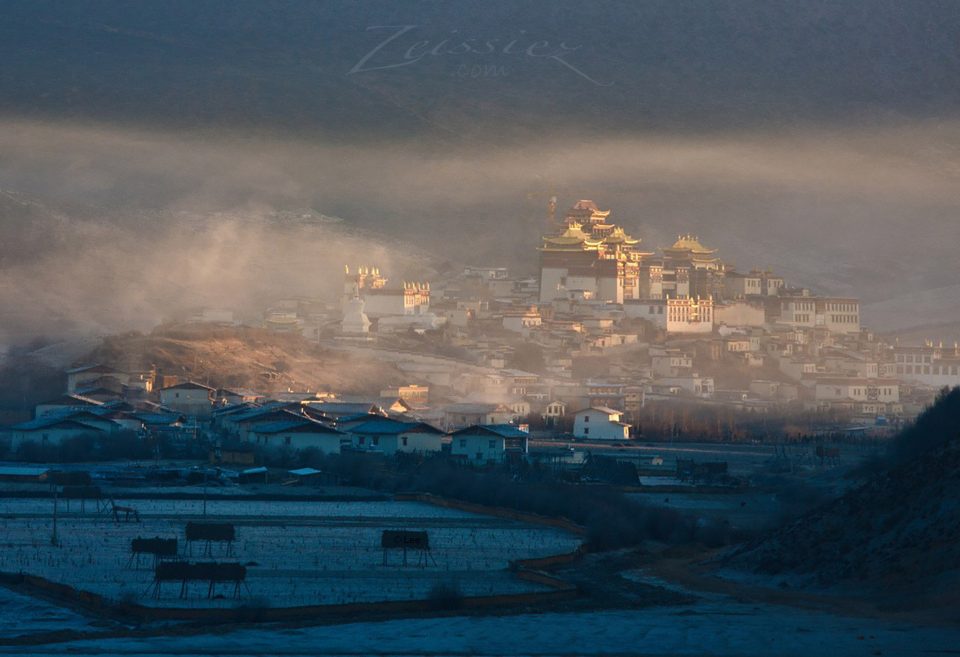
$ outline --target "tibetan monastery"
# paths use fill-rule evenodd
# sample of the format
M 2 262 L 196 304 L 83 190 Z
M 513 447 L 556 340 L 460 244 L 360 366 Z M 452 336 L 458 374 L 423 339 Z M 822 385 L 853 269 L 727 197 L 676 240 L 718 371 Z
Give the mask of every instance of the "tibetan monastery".
M 643 258 L 654 254 L 640 251 L 637 247 L 640 241 L 627 234 L 623 228 L 608 222 L 610 211 L 601 211 L 592 200 L 579 200 L 567 213 L 552 235 L 544 236 L 540 254 L 541 283 L 540 288 L 540 302 L 544 303 L 573 297 L 620 303 L 627 299 L 641 299 L 640 268 Z
M 609 222 L 609 210 L 600 210 L 592 200 L 579 200 L 565 215 L 563 220 L 555 223 L 552 234 L 544 236 L 540 252 L 541 283 L 540 302 L 547 303 L 560 299 L 578 298 L 615 303 L 640 299 L 683 299 L 710 298 L 719 301 L 724 297 L 724 280 L 729 267 L 718 258 L 716 249 L 706 248 L 694 234 L 680 235 L 672 246 L 662 248 L 659 255 L 638 249 L 640 240 L 629 236 L 623 228 Z

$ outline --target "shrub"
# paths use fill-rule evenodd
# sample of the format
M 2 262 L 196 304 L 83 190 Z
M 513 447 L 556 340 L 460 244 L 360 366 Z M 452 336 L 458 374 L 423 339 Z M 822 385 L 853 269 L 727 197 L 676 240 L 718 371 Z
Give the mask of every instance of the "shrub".
M 460 609 L 463 605 L 463 595 L 457 582 L 436 582 L 429 591 L 428 598 L 429 605 L 432 609 L 443 610 Z

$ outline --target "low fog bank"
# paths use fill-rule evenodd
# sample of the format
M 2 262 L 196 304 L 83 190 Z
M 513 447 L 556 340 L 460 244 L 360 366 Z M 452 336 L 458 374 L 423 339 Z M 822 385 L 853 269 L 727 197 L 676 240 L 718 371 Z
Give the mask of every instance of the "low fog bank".
M 39 250 L 9 255 L 0 273 L 1 338 L 15 344 L 41 336 L 51 338 L 101 335 L 123 330 L 144 330 L 204 306 L 237 310 L 239 318 L 256 321 L 260 312 L 280 299 L 301 296 L 335 299 L 342 281 L 343 262 L 374 261 L 396 266 L 383 245 L 326 226 L 286 225 L 261 212 L 237 210 L 215 214 L 148 212 L 127 215 L 133 227 L 116 220 L 75 219 L 55 212 L 29 228 L 42 233 L 44 244 Z
M 0 127 L 0 331 L 19 340 L 32 334 L 148 328 L 169 314 L 197 304 L 258 309 L 271 298 L 305 295 L 337 298 L 343 264 L 377 264 L 394 279 L 427 275 L 435 267 L 490 262 L 533 276 L 549 196 L 557 195 L 563 208 L 579 198 L 593 198 L 652 249 L 670 244 L 678 232 L 693 231 L 741 269 L 770 265 L 792 282 L 830 293 L 858 295 L 881 311 L 869 319 L 878 323 L 902 316 L 902 308 L 884 301 L 951 284 L 960 272 L 954 249 L 960 238 L 957 151 L 960 124 L 949 123 L 864 129 L 745 133 L 693 138 L 651 133 L 604 141 L 566 135 L 508 147 L 450 147 L 444 143 L 395 141 L 359 146 L 251 135 L 209 135 L 7 120 Z M 343 223 L 325 223 L 323 216 L 344 218 Z

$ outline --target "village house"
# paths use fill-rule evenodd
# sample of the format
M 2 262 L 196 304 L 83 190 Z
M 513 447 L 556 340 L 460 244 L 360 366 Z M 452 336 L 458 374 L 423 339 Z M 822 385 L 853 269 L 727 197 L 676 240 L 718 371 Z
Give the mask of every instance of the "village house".
M 34 418 L 39 418 L 52 412 L 59 412 L 65 409 L 71 408 L 75 409 L 80 408 L 95 408 L 101 406 L 102 402 L 74 394 L 64 394 L 57 398 L 45 401 L 37 405 L 34 410 Z
M 23 443 L 32 442 L 41 445 L 59 445 L 65 441 L 84 436 L 99 435 L 108 435 L 120 431 L 121 427 L 112 421 L 82 410 L 72 412 L 53 412 L 27 422 L 16 424 L 9 428 L 11 450 L 16 451 Z
M 821 378 L 816 381 L 814 392 L 816 401 L 829 403 L 842 402 L 877 402 L 885 404 L 900 402 L 900 389 L 899 382 L 895 380 L 889 380 L 837 377 L 835 378 Z
M 651 349 L 651 369 L 653 374 L 658 377 L 667 377 L 680 376 L 688 374 L 692 371 L 693 365 L 693 358 L 688 354 L 678 350 L 673 349 L 667 350 L 655 350 Z
M 461 458 L 475 465 L 481 465 L 523 460 L 529 450 L 528 434 L 515 426 L 507 424 L 488 424 L 484 425 L 474 425 L 451 433 L 451 457 Z
M 702 376 L 697 373 L 690 373 L 690 374 L 671 377 L 664 377 L 657 380 L 657 383 L 668 386 L 676 387 L 694 396 L 704 398 L 710 398 L 714 395 L 715 389 L 715 383 L 713 378 Z
M 348 434 L 306 417 L 289 414 L 290 417 L 255 425 L 249 429 L 249 442 L 270 449 L 283 449 L 298 451 L 310 448 L 315 449 L 324 454 L 339 454 L 343 444 L 350 445 L 350 438 Z
M 206 418 L 211 417 L 216 389 L 194 382 L 190 381 L 161 389 L 159 394 L 161 405 L 175 412 L 197 418 Z
M 396 398 L 400 399 L 407 403 L 412 407 L 425 407 L 429 402 L 429 386 L 409 384 L 384 389 L 380 391 L 380 399 Z
M 400 421 L 387 418 L 381 418 L 362 423 L 349 429 L 353 447 L 359 449 L 371 449 L 379 451 L 388 457 L 399 453 L 435 453 L 441 451 L 444 432 L 427 423 L 412 421 Z
M 567 405 L 565 402 L 558 400 L 554 400 L 546 405 L 542 414 L 542 419 L 549 425 L 556 426 L 559 422 L 566 414 Z
M 488 425 L 509 424 L 524 416 L 506 404 L 500 403 L 461 403 L 447 406 L 443 410 L 443 427 L 447 432 L 473 425 Z M 526 412 L 529 413 L 529 403 L 526 407 Z
M 540 327 L 542 323 L 542 319 L 540 313 L 535 306 L 519 310 L 508 310 L 503 313 L 502 325 L 504 329 L 518 333 L 525 336 L 529 336 L 531 330 Z
M 104 387 L 119 391 L 130 382 L 130 375 L 114 368 L 100 364 L 93 364 L 67 370 L 67 393 L 72 394 L 83 388 Z
M 227 436 L 237 438 L 243 441 L 251 440 L 252 433 L 260 426 L 282 421 L 289 421 L 303 416 L 299 411 L 299 403 L 272 402 L 261 406 L 242 406 L 236 409 L 228 409 L 214 414 L 214 426 Z
M 625 440 L 629 438 L 630 425 L 621 421 L 621 412 L 607 407 L 592 407 L 577 412 L 574 416 L 574 425 L 573 434 L 576 438 L 592 440 Z

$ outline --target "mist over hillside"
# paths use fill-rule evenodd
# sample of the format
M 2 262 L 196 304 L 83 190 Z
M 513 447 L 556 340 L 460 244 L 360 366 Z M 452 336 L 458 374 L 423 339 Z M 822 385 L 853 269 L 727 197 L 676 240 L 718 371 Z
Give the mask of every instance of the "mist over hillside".
M 863 297 L 867 324 L 895 328 L 947 320 L 923 292 L 952 285 L 960 273 L 953 247 L 960 237 L 957 154 L 960 8 L 942 3 L 749 2 L 452 3 L 344 3 L 175 2 L 155 5 L 114 2 L 8 2 L 0 11 L 0 117 L 0 296 L 6 333 L 142 328 L 183 306 L 216 302 L 254 310 L 267 298 L 293 294 L 336 295 L 343 263 L 375 262 L 395 278 L 427 273 L 434 265 L 492 263 L 532 276 L 548 198 L 593 198 L 651 249 L 671 243 L 677 233 L 692 231 L 740 268 L 774 266 L 794 284 Z M 313 213 L 344 218 L 339 226 L 274 220 Z

